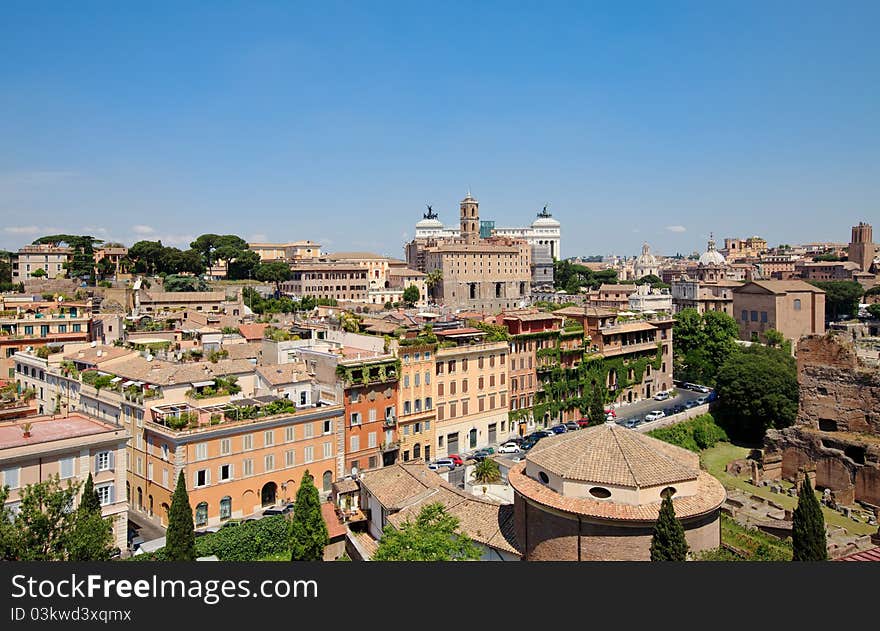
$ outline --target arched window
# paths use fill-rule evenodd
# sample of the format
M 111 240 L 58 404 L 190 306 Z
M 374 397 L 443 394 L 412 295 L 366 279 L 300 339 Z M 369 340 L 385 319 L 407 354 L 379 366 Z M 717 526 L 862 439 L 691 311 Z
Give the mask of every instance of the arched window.
M 232 498 L 229 496 L 224 496 L 220 501 L 220 520 L 226 520 L 230 518 L 232 514 Z
M 417 443 L 413 446 L 413 458 L 416 459 L 421 457 L 421 445 Z
M 137 489 L 137 504 L 138 510 L 144 511 L 143 510 L 143 492 L 142 490 L 139 486 Z
M 148 499 L 148 512 L 149 516 L 153 516 L 154 502 L 153 496 L 149 494 Z
M 332 483 L 332 472 L 328 470 L 323 473 L 322 482 L 323 492 L 330 492 Z
M 195 526 L 203 526 L 207 524 L 208 516 L 208 506 L 207 502 L 202 502 L 197 505 L 195 513 Z
M 469 435 L 469 448 L 476 448 L 477 444 L 477 429 L 475 428 L 470 430 Z

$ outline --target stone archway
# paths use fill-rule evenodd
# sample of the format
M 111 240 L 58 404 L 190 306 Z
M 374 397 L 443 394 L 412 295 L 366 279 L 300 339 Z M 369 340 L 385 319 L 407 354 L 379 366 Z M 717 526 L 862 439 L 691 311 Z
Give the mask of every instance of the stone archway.
M 261 506 L 265 507 L 273 505 L 277 502 L 277 492 L 278 488 L 275 482 L 270 481 L 263 486 L 261 492 Z

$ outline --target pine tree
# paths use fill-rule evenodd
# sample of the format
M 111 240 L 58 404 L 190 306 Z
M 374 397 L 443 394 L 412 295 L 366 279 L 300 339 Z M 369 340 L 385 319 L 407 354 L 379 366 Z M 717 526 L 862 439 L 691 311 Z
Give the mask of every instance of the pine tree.
M 589 408 L 589 420 L 591 425 L 598 425 L 604 423 L 606 418 L 604 410 L 604 399 L 603 392 L 599 387 L 594 384 L 592 395 Z
M 100 499 L 95 489 L 91 473 L 90 472 L 83 488 L 83 490 L 79 509 L 85 511 L 93 513 L 100 513 L 101 511 Z
M 169 511 L 169 521 L 166 533 L 166 544 L 164 550 L 167 560 L 176 561 L 195 561 L 195 541 L 193 515 L 186 487 L 184 474 L 181 470 L 176 486 Z
M 827 547 L 824 518 L 820 505 L 814 493 L 808 476 L 805 475 L 804 480 L 799 490 L 798 503 L 793 513 L 793 528 L 792 537 L 793 561 L 822 561 L 827 560 Z
M 685 538 L 684 530 L 680 522 L 676 519 L 671 494 L 666 494 L 663 499 L 659 513 L 659 517 L 654 529 L 650 549 L 651 561 L 685 561 L 687 556 L 688 548 Z
M 303 475 L 296 497 L 290 531 L 291 561 L 323 561 L 324 549 L 329 542 L 328 530 L 322 514 L 318 490 L 315 486 L 311 475 L 307 469 Z

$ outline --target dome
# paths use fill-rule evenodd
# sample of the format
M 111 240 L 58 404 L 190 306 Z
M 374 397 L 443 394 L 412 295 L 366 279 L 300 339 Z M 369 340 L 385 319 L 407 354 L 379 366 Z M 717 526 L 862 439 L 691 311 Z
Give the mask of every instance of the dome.
M 699 258 L 699 264 L 704 265 L 724 265 L 726 261 L 725 257 L 719 252 L 716 249 L 714 240 L 711 234 L 708 242 L 707 249 Z
M 559 221 L 551 217 L 540 217 L 531 224 L 531 227 L 539 227 L 550 228 L 557 227 L 557 228 L 561 225 Z
M 639 488 L 664 486 L 689 480 L 696 480 L 700 471 L 689 453 L 646 435 L 620 426 L 613 422 L 600 425 L 541 440 L 528 452 L 526 458 L 527 466 L 533 464 L 565 481 L 587 482 L 594 484 Z
M 648 244 L 644 242 L 642 252 L 636 259 L 635 265 L 638 265 L 648 267 L 652 267 L 657 265 L 657 260 L 655 256 L 650 253 L 650 248 Z

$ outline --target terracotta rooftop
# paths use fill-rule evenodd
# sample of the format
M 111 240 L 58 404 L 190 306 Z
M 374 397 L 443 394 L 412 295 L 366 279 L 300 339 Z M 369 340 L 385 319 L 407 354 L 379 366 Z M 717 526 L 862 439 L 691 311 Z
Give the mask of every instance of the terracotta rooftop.
M 259 343 L 239 343 L 235 344 L 226 344 L 222 346 L 222 350 L 228 351 L 227 359 L 233 360 L 236 359 L 255 359 L 259 357 L 260 349 Z
M 321 505 L 321 512 L 328 529 L 328 535 L 331 540 L 337 537 L 344 537 L 347 531 L 344 525 L 339 520 L 333 504 L 328 502 L 323 502 Z
M 64 354 L 63 359 L 68 360 L 97 365 L 107 361 L 130 355 L 138 354 L 130 349 L 115 346 L 98 345 L 94 347 L 88 347 L 69 353 Z
M 764 281 L 752 281 L 741 285 L 741 289 L 744 290 L 752 286 L 756 286 L 775 294 L 783 294 L 787 292 L 808 292 L 824 294 L 824 290 L 801 280 L 768 280 Z
M 422 277 L 427 276 L 425 273 L 415 270 L 408 268 L 401 269 L 399 268 L 393 268 L 389 270 L 388 274 L 392 276 L 404 276 L 411 277 L 409 276 Z
M 249 341 L 262 340 L 264 331 L 269 325 L 267 324 L 240 324 L 238 327 L 239 333 L 247 340 Z
M 556 310 L 553 313 L 557 315 L 568 316 L 581 316 L 604 317 L 611 317 L 616 315 L 616 312 L 604 308 L 592 307 L 571 306 Z
M 477 542 L 514 554 L 519 554 L 514 534 L 512 506 L 504 506 L 475 497 L 451 485 L 429 469 L 421 460 L 400 463 L 374 471 L 366 472 L 360 482 L 390 511 L 389 522 L 397 528 L 408 520 L 414 520 L 423 506 L 437 502 L 444 504 L 448 513 L 459 519 L 461 530 Z
M 565 512 L 594 518 L 618 521 L 647 522 L 655 522 L 659 514 L 661 501 L 638 505 L 633 505 L 579 497 L 567 497 L 559 494 L 539 482 L 533 480 L 524 474 L 525 463 L 521 462 L 508 471 L 508 481 L 517 492 L 530 500 L 551 508 Z M 687 518 L 703 515 L 719 508 L 726 499 L 726 491 L 719 481 L 705 471 L 700 471 L 697 478 L 697 492 L 692 496 L 672 497 L 676 518 Z
M 446 337 L 450 337 L 464 335 L 485 335 L 486 332 L 476 328 L 463 327 L 461 328 L 433 331 L 437 336 Z
M 267 382 L 273 386 L 311 380 L 305 362 L 290 362 L 292 363 L 276 364 L 256 367 L 257 373 Z
M 631 293 L 637 290 L 637 285 L 633 284 L 602 284 L 599 289 L 600 292 Z
M 699 467 L 694 465 L 692 453 L 677 447 L 670 451 L 668 443 L 612 423 L 603 424 L 541 440 L 528 453 L 526 460 L 565 479 L 636 488 L 652 487 L 696 479 L 699 473 Z
M 357 492 L 359 488 L 357 481 L 351 478 L 344 478 L 346 479 L 338 480 L 332 484 L 332 488 L 337 494 L 342 493 L 348 493 Z
M 104 423 L 80 414 L 73 413 L 66 417 L 31 417 L 23 420 L 10 423 L 6 422 L 0 424 L 0 450 L 28 445 L 33 445 L 82 436 L 124 431 L 123 428 Z M 30 437 L 24 438 L 20 423 L 27 422 L 31 424 Z
M 502 312 L 499 317 L 505 320 L 532 321 L 561 320 L 562 316 L 552 313 L 541 312 L 537 313 L 512 313 Z
M 103 370 L 128 379 L 159 385 L 187 384 L 193 382 L 209 380 L 217 377 L 245 373 L 250 373 L 254 371 L 254 365 L 246 359 L 225 359 L 215 362 L 175 363 L 159 360 L 148 361 L 139 355 L 128 359 L 122 358 L 103 368 Z
M 880 547 L 874 547 L 869 549 L 850 554 L 836 559 L 836 561 L 867 561 L 880 562 Z
M 191 302 L 212 302 L 225 300 L 225 292 L 220 291 L 218 292 L 176 292 L 154 291 L 145 291 L 141 302 L 166 302 L 170 303 Z
M 658 327 L 646 321 L 637 321 L 635 322 L 626 322 L 609 326 L 601 329 L 604 332 L 611 334 L 632 332 L 654 330 Z

